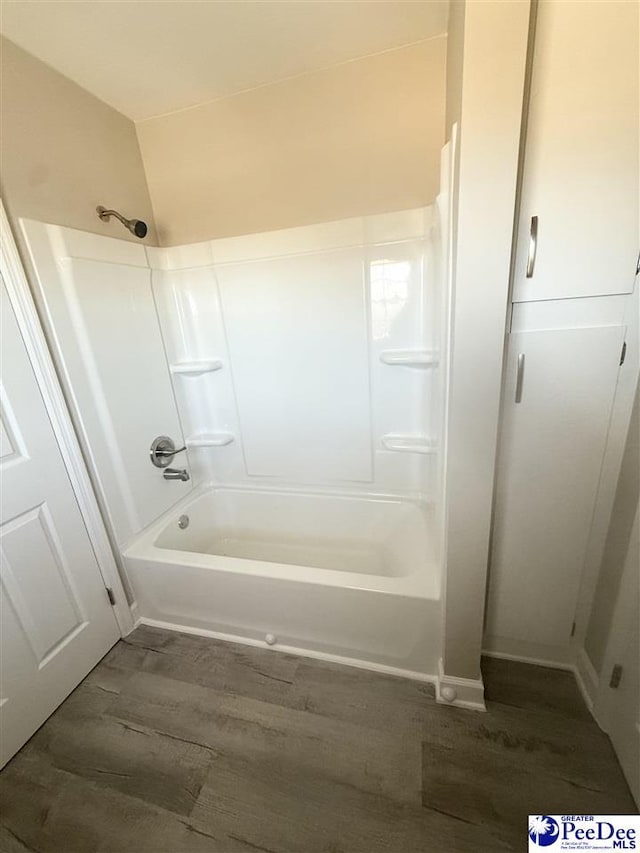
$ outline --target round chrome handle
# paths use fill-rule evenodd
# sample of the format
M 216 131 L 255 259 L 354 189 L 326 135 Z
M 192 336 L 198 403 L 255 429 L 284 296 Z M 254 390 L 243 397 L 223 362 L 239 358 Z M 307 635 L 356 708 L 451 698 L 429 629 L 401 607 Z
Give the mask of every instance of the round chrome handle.
M 176 449 L 175 443 L 171 437 L 161 435 L 155 438 L 152 443 L 150 449 L 150 456 L 151 462 L 155 467 L 162 468 L 166 468 L 171 462 L 176 454 L 186 450 L 185 446 Z

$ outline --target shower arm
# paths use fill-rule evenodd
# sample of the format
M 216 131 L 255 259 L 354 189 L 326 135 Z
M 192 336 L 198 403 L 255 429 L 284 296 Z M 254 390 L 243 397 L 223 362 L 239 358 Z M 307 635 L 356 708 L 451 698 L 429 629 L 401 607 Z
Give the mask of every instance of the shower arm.
M 107 209 L 102 206 L 97 206 L 96 211 L 101 221 L 106 222 L 110 221 L 111 216 L 115 217 L 123 226 L 141 240 L 147 235 L 148 229 L 147 225 L 143 220 L 133 219 L 128 219 L 121 215 L 118 211 L 111 209 Z
M 113 216 L 119 220 L 124 226 L 128 228 L 128 220 L 123 217 L 120 213 L 115 210 L 106 209 L 102 206 L 98 206 L 96 210 L 100 219 L 104 222 L 109 222 L 111 216 Z

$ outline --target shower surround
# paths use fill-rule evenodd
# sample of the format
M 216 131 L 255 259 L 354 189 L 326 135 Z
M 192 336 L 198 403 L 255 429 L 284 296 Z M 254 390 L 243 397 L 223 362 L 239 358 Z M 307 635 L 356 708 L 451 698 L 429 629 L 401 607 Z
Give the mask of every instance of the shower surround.
M 134 614 L 143 622 L 289 650 L 425 679 L 435 678 L 440 655 L 444 486 L 443 466 L 448 354 L 448 293 L 445 244 L 448 231 L 448 195 L 444 190 L 432 207 L 170 248 L 152 248 L 32 221 L 21 223 L 39 282 L 38 299 L 113 540 L 117 544 Z M 190 471 L 189 482 L 167 481 L 149 462 L 149 445 L 160 434 L 187 448 L 171 462 Z

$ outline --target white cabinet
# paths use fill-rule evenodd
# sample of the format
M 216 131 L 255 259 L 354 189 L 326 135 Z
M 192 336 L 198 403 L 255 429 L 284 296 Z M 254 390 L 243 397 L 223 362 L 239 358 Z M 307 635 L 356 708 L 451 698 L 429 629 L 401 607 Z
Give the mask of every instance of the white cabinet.
M 558 660 L 569 643 L 611 412 L 625 328 L 621 326 L 522 332 L 510 335 L 499 456 L 486 631 L 486 648 Z M 519 366 L 521 374 L 521 401 L 516 402 Z
M 568 2 L 561 0 L 541 0 L 538 8 L 522 188 L 513 297 L 515 302 L 626 293 L 632 290 L 639 247 L 638 106 L 638 3 Z M 530 233 L 532 217 L 537 217 L 537 237 L 533 275 L 527 278 L 527 262 L 533 249 Z

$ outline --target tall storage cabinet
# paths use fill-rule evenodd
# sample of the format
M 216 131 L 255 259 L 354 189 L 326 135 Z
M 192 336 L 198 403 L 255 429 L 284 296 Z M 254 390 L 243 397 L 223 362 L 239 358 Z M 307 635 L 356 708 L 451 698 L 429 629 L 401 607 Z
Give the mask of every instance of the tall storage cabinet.
M 605 468 L 616 468 L 616 448 L 611 443 L 623 442 L 633 399 L 631 375 L 638 372 L 636 267 L 639 245 L 638 186 L 638 5 L 629 3 L 569 3 L 558 0 L 541 0 L 538 9 L 513 280 L 511 320 L 504 385 L 484 647 L 491 652 L 563 664 L 574 662 L 573 637 L 584 592 L 589 549 L 594 549 L 594 517 L 607 509 L 602 498 Z M 626 341 L 626 360 L 620 365 Z
M 511 336 L 505 383 L 493 554 L 487 628 L 491 635 L 542 646 L 561 647 L 569 642 L 614 395 L 624 328 L 619 326 L 522 332 Z
M 538 6 L 526 143 L 525 166 L 522 178 L 516 266 L 513 295 L 515 302 L 631 293 L 633 277 L 638 252 L 638 194 L 639 190 L 638 113 L 639 91 L 638 56 L 638 4 L 621 2 L 567 2 L 563 0 L 542 0 Z

